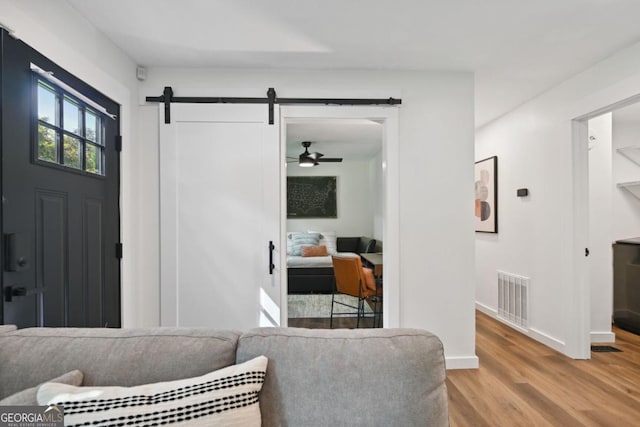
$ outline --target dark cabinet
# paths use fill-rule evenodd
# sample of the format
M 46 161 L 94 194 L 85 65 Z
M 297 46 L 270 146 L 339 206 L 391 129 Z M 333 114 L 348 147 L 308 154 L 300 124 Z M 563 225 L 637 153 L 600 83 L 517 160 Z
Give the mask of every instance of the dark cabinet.
M 613 287 L 614 291 L 613 306 L 613 319 L 616 326 L 640 335 L 640 238 L 634 238 L 616 241 L 613 247 Z

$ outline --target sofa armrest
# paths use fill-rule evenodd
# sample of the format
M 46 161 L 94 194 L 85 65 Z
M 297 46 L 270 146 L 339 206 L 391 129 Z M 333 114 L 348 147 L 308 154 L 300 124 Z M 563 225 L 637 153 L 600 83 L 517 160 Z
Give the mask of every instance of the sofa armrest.
M 358 253 L 362 253 L 371 252 L 379 253 L 383 252 L 382 247 L 382 242 L 379 240 L 367 237 L 361 237 L 358 247 Z M 371 243 L 374 247 L 368 250 Z

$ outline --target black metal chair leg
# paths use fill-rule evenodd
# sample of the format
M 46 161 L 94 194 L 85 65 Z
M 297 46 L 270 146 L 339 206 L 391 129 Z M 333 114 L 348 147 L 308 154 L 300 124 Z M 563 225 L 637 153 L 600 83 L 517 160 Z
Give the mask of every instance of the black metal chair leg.
M 377 296 L 374 302 L 374 307 L 372 321 L 372 327 L 375 328 L 376 326 L 376 316 L 378 313 L 378 299 Z
M 334 306 L 335 292 L 333 292 L 332 295 L 331 313 L 330 318 L 330 329 L 333 329 L 333 318 Z

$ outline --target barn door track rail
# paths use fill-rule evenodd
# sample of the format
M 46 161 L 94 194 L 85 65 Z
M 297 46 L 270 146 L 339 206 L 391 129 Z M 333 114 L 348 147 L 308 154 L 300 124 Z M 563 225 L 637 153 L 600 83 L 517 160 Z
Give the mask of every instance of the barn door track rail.
M 171 86 L 165 87 L 161 96 L 151 97 L 146 97 L 146 102 L 155 102 L 164 104 L 165 112 L 165 123 L 170 124 L 170 107 L 171 103 L 213 103 L 258 104 L 268 104 L 269 124 L 274 125 L 274 104 L 316 104 L 327 105 L 331 104 L 336 105 L 398 105 L 402 103 L 402 99 L 397 99 L 392 97 L 384 99 L 354 98 L 277 98 L 275 88 L 268 88 L 266 98 L 254 97 L 176 97 Z

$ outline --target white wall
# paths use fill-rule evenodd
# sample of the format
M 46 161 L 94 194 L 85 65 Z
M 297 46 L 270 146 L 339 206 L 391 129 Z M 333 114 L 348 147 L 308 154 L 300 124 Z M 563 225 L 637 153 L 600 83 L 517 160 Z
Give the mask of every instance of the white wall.
M 122 264 L 122 310 L 124 326 L 140 326 L 156 320 L 145 317 L 145 309 L 140 309 L 143 300 L 138 293 L 142 270 L 138 270 L 138 186 L 138 150 L 135 141 L 137 134 L 137 81 L 135 77 L 135 63 L 92 26 L 66 2 L 39 0 L 22 1 L 0 0 L 0 22 L 12 29 L 19 38 L 73 74 L 114 100 L 121 105 L 121 133 L 123 137 L 123 150 L 121 156 L 122 181 L 121 192 L 121 230 L 124 248 L 124 258 Z
M 370 185 L 369 174 L 369 160 L 345 160 L 341 163 L 323 163 L 316 167 L 310 168 L 299 167 L 296 162 L 287 164 L 287 176 L 337 176 L 337 203 L 338 217 L 334 219 L 311 218 L 287 219 L 287 231 L 306 231 L 310 230 L 325 231 L 336 231 L 337 235 L 343 237 L 372 236 L 373 226 L 372 194 L 374 190 Z
M 621 182 L 640 181 L 640 166 L 614 150 L 618 148 L 633 146 L 640 146 L 640 117 L 635 121 L 623 121 L 618 119 L 618 115 L 614 111 L 613 116 L 613 180 L 614 184 L 613 193 L 613 220 L 612 241 L 640 236 L 640 200 L 627 191 L 616 187 L 615 184 Z
M 480 159 L 493 155 L 499 155 L 499 234 L 491 236 L 477 234 L 476 239 L 477 306 L 492 314 L 497 307 L 497 293 L 495 289 L 495 270 L 500 269 L 531 277 L 531 336 L 567 354 L 575 354 L 574 349 L 588 332 L 580 328 L 590 313 L 582 314 L 589 295 L 577 293 L 575 289 L 582 289 L 579 257 L 583 256 L 578 245 L 586 237 L 574 230 L 574 219 L 582 213 L 577 199 L 574 205 L 573 193 L 578 183 L 573 180 L 574 168 L 580 167 L 582 160 L 574 158 L 572 140 L 572 120 L 626 99 L 640 93 L 640 43 L 623 50 L 500 118 L 476 131 L 476 158 Z M 528 186 L 532 195 L 521 200 L 515 197 L 515 189 Z
M 160 324 L 160 314 L 159 310 L 160 298 L 160 269 L 159 262 L 160 256 L 159 243 L 160 239 L 159 202 L 157 198 L 160 190 L 159 179 L 148 179 L 149 173 L 158 178 L 157 173 L 160 160 L 158 146 L 159 130 L 157 122 L 158 112 L 157 106 L 139 106 L 138 115 L 138 132 L 136 144 L 140 154 L 137 163 L 137 171 L 138 175 L 135 179 L 140 186 L 141 196 L 136 202 L 137 230 L 132 237 L 136 242 L 138 251 L 135 255 L 136 263 L 138 301 L 140 302 L 137 307 L 138 321 L 137 326 L 144 327 L 156 326 Z M 147 194 L 153 194 L 156 203 L 153 207 L 144 205 L 148 198 Z M 148 215 L 147 212 L 157 210 L 156 215 Z
M 612 157 L 612 114 L 608 113 L 592 119 L 588 121 L 588 132 L 590 140 L 589 157 L 589 243 L 588 247 L 590 252 L 588 259 L 589 268 L 588 275 L 591 293 L 591 342 L 610 342 L 615 340 L 611 330 L 613 303 L 612 236 L 612 190 L 613 186 Z
M 383 205 L 384 201 L 383 182 L 382 152 L 380 152 L 369 162 L 369 172 L 370 176 L 369 183 L 372 189 L 371 202 L 371 209 L 373 213 L 373 231 L 371 237 L 383 241 L 383 227 L 384 223 L 383 219 Z
M 426 328 L 439 335 L 444 342 L 449 367 L 475 366 L 473 247 L 473 218 L 469 207 L 473 198 L 472 186 L 473 138 L 473 77 L 471 73 L 435 72 L 292 71 L 269 70 L 150 69 L 137 101 L 144 105 L 144 96 L 160 94 L 164 85 L 172 85 L 177 95 L 209 93 L 224 96 L 265 96 L 266 87 L 275 86 L 279 96 L 366 97 L 403 97 L 400 118 L 400 222 L 401 326 Z M 135 64 L 65 2 L 0 0 L 1 21 L 16 31 L 17 35 L 57 63 L 120 103 L 124 144 L 122 156 L 122 229 L 124 248 L 123 273 L 123 326 L 146 326 L 158 324 L 159 315 L 158 292 L 158 212 L 157 123 L 156 106 L 142 106 L 139 117 L 134 100 L 136 89 Z
M 473 79 L 472 73 L 440 72 L 323 71 L 280 70 L 167 69 L 153 68 L 148 70 L 148 79 L 141 86 L 140 98 L 160 95 L 164 86 L 172 86 L 176 96 L 265 96 L 267 87 L 274 87 L 279 97 L 401 97 L 399 162 L 400 236 L 400 326 L 429 329 L 443 340 L 449 368 L 478 366 L 475 354 L 473 213 L 471 208 L 473 197 Z M 141 224 L 157 221 L 158 194 L 156 190 L 158 171 L 150 162 L 140 176 L 140 206 Z M 153 295 L 158 284 L 146 280 L 139 282 L 145 293 Z M 157 150 L 157 140 L 150 136 L 140 145 Z M 144 266 L 143 276 L 159 267 L 151 262 Z M 158 250 L 149 242 L 145 242 L 154 254 Z M 157 156 L 156 152 L 146 152 L 151 156 Z M 141 126 L 156 126 L 155 122 Z

